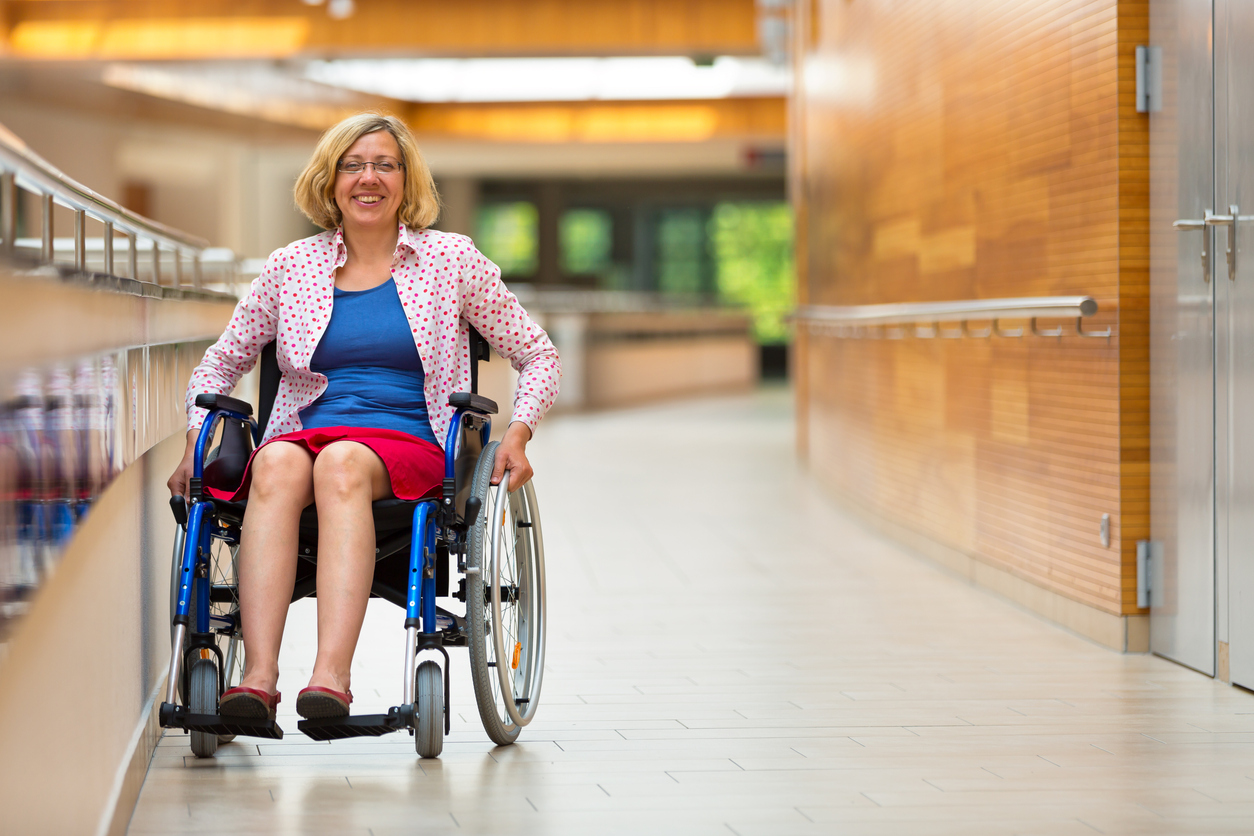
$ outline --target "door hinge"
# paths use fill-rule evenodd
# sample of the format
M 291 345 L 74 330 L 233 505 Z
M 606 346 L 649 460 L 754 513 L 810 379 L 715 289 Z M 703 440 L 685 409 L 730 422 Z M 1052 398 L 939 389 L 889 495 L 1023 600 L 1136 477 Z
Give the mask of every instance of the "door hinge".
M 1158 112 L 1162 110 L 1162 47 L 1144 46 L 1136 46 L 1136 111 L 1143 113 Z
M 1137 597 L 1137 606 L 1141 608 L 1150 608 L 1153 604 L 1153 591 L 1156 586 L 1154 579 L 1154 571 L 1156 566 L 1161 566 L 1162 543 L 1158 541 L 1141 540 L 1137 542 L 1136 563 Z

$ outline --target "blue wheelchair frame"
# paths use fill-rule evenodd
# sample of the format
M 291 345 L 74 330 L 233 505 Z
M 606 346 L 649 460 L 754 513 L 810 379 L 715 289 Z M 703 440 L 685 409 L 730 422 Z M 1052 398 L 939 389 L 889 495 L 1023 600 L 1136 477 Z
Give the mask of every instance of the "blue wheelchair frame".
M 414 727 L 414 674 L 418 652 L 435 649 L 448 660 L 437 621 L 436 542 L 442 539 L 456 553 L 464 556 L 465 529 L 478 517 L 479 505 L 473 498 L 467 502 L 465 519 L 459 526 L 456 504 L 456 468 L 463 432 L 479 432 L 481 447 L 487 447 L 492 422 L 486 409 L 475 405 L 458 407 L 448 429 L 445 447 L 445 470 L 441 497 L 419 501 L 413 510 L 406 601 L 407 652 L 404 703 L 391 709 L 387 715 L 366 715 L 328 720 L 302 720 L 299 728 L 315 740 L 378 734 Z M 218 656 L 219 694 L 224 690 L 225 665 L 211 634 L 211 583 L 209 568 L 214 531 L 206 517 L 213 512 L 215 500 L 201 493 L 205 454 L 220 422 L 231 420 L 250 426 L 254 445 L 260 442 L 260 428 L 256 420 L 240 412 L 219 408 L 209 412 L 200 430 L 195 446 L 191 504 L 187 509 L 186 530 L 179 572 L 177 601 L 173 619 L 176 635 L 173 648 L 181 648 L 190 626 L 193 640 L 187 652 L 205 648 Z M 225 719 L 218 715 L 195 715 L 175 703 L 180 670 L 185 670 L 185 658 L 171 658 L 170 676 L 160 714 L 161 726 L 218 734 L 240 734 L 281 739 L 283 732 L 273 721 Z M 450 728 L 449 677 L 444 675 L 444 725 L 446 735 Z M 193 598 L 196 602 L 196 624 L 189 624 Z

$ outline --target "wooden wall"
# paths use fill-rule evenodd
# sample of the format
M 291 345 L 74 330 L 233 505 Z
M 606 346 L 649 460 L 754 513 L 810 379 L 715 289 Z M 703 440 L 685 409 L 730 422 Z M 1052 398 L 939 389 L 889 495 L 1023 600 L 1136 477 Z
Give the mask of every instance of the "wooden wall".
M 358 0 L 354 14 L 344 21 L 329 18 L 325 4 L 311 6 L 292 0 L 83 0 L 49 3 L 44 0 L 0 0 L 0 35 L 17 34 L 12 45 L 17 53 L 45 57 L 84 58 L 100 49 L 82 29 L 83 25 L 121 22 L 128 27 L 139 21 L 168 23 L 189 20 L 236 20 L 246 27 L 235 35 L 234 56 L 306 54 L 318 56 L 384 57 L 390 55 L 441 55 L 754 54 L 758 51 L 755 0 L 467 0 Z M 166 44 L 135 42 L 127 54 L 108 57 L 169 57 Z M 276 26 L 288 33 L 281 43 L 249 37 L 247 26 Z M 40 49 L 29 49 L 31 31 L 43 32 Z M 69 25 L 57 37 L 49 24 Z M 182 49 L 196 49 L 194 32 Z
M 1118 0 L 815 0 L 798 4 L 797 32 L 799 83 L 792 116 L 792 184 L 799 217 L 801 303 L 833 305 L 1084 294 L 1097 298 L 1101 311 L 1089 327 L 1113 326 L 1116 336 L 1108 341 L 1079 338 L 1069 322 L 1062 338 L 845 339 L 798 329 L 798 445 L 814 471 L 835 493 L 872 514 L 1044 590 L 1111 616 L 1135 614 L 1135 541 L 1148 536 L 1148 117 L 1135 112 L 1134 48 L 1147 37 L 1147 3 Z M 1102 513 L 1111 514 L 1111 546 L 1103 547 L 1098 534 Z
M 728 137 L 782 141 L 786 131 L 786 104 L 781 96 L 726 99 L 665 101 L 501 103 L 467 104 L 459 103 L 417 104 L 410 106 L 408 122 L 422 136 L 497 141 L 550 142 L 697 142 Z

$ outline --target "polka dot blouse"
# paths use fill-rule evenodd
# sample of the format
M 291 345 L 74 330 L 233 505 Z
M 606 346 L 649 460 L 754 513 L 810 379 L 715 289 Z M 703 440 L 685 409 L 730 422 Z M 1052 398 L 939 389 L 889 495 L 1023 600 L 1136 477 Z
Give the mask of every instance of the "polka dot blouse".
M 470 391 L 469 326 L 473 326 L 519 374 L 511 421 L 523 421 L 533 432 L 557 396 L 562 367 L 556 350 L 545 331 L 533 321 L 500 279 L 500 269 L 481 254 L 466 236 L 430 230 L 410 230 L 401 225 L 391 271 L 425 371 L 425 391 L 432 427 L 442 445 L 455 410 L 448 403 L 450 394 Z M 298 412 L 318 398 L 327 386 L 327 377 L 310 370 L 310 361 L 331 316 L 335 272 L 348 258 L 340 228 L 301 240 L 273 253 L 239 305 L 221 338 L 209 348 L 192 375 L 186 398 L 190 431 L 199 428 L 208 412 L 193 405 L 198 393 L 228 394 L 254 365 L 264 345 L 277 340 L 277 361 L 282 374 L 265 439 L 302 429 Z

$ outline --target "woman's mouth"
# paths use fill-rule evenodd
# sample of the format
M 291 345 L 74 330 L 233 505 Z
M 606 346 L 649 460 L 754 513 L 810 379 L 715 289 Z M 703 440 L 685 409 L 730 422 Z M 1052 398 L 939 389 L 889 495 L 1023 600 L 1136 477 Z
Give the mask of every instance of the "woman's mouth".
M 381 201 L 382 197 L 379 195 L 357 195 L 354 199 L 358 202 L 365 205 L 373 205 Z

